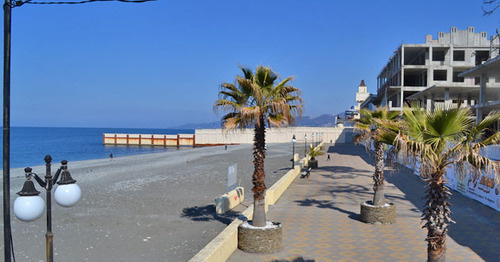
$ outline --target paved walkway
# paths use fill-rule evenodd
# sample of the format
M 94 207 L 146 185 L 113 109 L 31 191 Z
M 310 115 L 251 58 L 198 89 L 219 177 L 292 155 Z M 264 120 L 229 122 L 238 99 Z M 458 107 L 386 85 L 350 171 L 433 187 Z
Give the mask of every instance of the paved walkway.
M 420 218 L 423 202 L 424 184 L 406 168 L 387 175 L 386 194 L 387 199 L 396 204 L 398 216 L 396 225 L 377 225 L 365 224 L 359 221 L 359 203 L 372 198 L 372 162 L 364 148 L 352 145 L 344 145 L 330 146 L 326 145 L 332 160 L 326 160 L 326 154 L 319 159 L 320 168 L 312 171 L 310 180 L 297 178 L 276 204 L 270 207 L 267 219 L 283 222 L 283 250 L 273 254 L 250 254 L 239 250 L 235 251 L 228 261 L 238 262 L 247 261 L 426 261 L 426 230 L 420 227 Z M 456 194 L 452 198 L 452 218 L 458 223 L 450 227 L 447 243 L 448 247 L 447 257 L 448 261 L 500 261 L 500 214 L 494 210 L 476 202 Z

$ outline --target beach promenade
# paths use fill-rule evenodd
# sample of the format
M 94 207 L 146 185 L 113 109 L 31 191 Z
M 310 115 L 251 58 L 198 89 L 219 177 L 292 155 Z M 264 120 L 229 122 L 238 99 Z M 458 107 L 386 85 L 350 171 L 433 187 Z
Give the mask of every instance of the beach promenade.
M 372 178 L 373 168 L 371 159 L 363 147 L 351 145 L 330 146 L 326 143 L 325 147 L 331 156 L 331 160 L 327 161 L 327 154 L 319 158 L 320 168 L 312 171 L 310 179 L 296 179 L 275 205 L 271 206 L 267 216 L 268 220 L 283 222 L 283 250 L 273 254 L 252 254 L 236 250 L 228 260 L 232 262 L 251 261 L 419 261 L 426 261 L 426 230 L 421 228 L 420 217 L 423 206 L 424 183 L 408 169 L 395 170 L 392 174 L 387 174 L 386 198 L 397 205 L 397 224 L 387 225 L 375 225 L 365 224 L 359 221 L 359 203 L 372 198 Z M 448 248 L 447 257 L 448 261 L 499 261 L 500 253 L 498 246 L 500 242 L 500 213 L 479 203 L 454 193 L 451 199 L 452 218 L 458 223 L 450 226 L 447 241 Z

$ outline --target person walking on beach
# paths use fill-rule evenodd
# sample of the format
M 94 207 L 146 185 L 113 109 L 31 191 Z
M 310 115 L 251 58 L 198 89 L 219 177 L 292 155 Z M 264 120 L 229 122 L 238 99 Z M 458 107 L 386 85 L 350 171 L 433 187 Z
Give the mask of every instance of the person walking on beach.
M 330 158 L 330 154 L 327 155 L 327 160 L 328 160 L 332 159 Z
M 110 153 L 110 161 L 113 161 L 113 153 Z

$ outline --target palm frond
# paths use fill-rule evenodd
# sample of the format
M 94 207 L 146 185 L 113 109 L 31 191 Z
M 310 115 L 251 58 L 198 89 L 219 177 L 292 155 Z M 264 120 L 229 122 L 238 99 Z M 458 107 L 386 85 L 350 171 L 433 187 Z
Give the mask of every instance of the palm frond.
M 315 147 L 311 144 L 309 148 L 309 150 L 308 154 L 311 158 L 315 158 L 316 157 L 324 154 L 324 152 L 323 152 L 321 147 Z
M 243 127 L 248 126 L 251 122 L 259 126 L 259 119 L 262 115 L 266 119 L 269 126 L 284 126 L 294 124 L 296 118 L 302 116 L 303 102 L 300 93 L 300 89 L 294 87 L 289 84 L 293 77 L 288 77 L 277 83 L 278 75 L 271 68 L 263 66 L 258 66 L 254 72 L 250 69 L 240 66 L 243 75 L 236 75 L 235 84 L 225 82 L 220 85 L 219 98 L 214 105 L 214 111 L 220 110 L 232 114 L 238 115 L 238 117 L 230 117 L 222 122 L 227 122 L 226 126 Z
M 481 122 L 472 128 L 468 134 L 467 139 L 468 142 L 472 142 L 476 140 L 483 140 L 482 142 L 485 146 L 493 144 L 499 144 L 498 140 L 495 135 L 491 135 L 487 138 L 483 139 L 486 134 L 487 133 L 493 131 L 493 130 L 489 128 L 494 125 L 500 118 L 500 111 L 491 111 Z
M 280 127 L 286 126 L 288 123 L 287 119 L 285 119 L 283 115 L 279 114 L 269 114 L 268 116 L 268 120 L 269 126 Z
M 240 65 L 239 67 L 242 71 L 244 78 L 247 79 L 252 80 L 254 76 L 252 70 L 248 68 L 245 68 Z

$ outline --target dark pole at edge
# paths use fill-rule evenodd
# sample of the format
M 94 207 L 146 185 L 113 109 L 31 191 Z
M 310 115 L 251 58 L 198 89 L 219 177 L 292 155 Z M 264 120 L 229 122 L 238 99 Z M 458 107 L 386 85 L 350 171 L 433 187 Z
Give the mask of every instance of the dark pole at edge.
M 10 84 L 11 38 L 11 4 L 9 0 L 5 0 L 4 6 L 4 41 L 3 90 L 3 205 L 4 239 L 4 262 L 11 262 L 12 255 L 11 239 L 10 200 Z
M 50 155 L 45 156 L 46 168 L 46 173 L 45 180 L 47 184 L 46 187 L 46 204 L 47 212 L 46 210 L 47 222 L 46 243 L 46 262 L 53 262 L 53 242 L 52 223 L 52 219 L 51 214 L 52 210 L 51 205 L 51 192 L 53 185 L 53 180 L 51 174 L 51 163 L 52 159 Z

